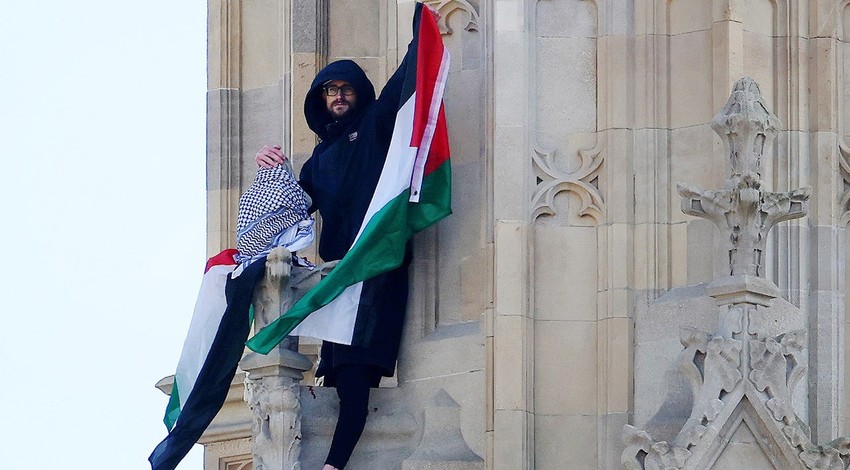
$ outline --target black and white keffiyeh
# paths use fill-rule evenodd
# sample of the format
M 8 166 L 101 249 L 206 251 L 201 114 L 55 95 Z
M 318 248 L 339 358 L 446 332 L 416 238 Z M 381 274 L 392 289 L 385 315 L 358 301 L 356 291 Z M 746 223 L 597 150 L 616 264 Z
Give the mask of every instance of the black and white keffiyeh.
M 237 261 L 241 263 L 252 258 L 267 254 L 273 247 L 284 246 L 293 251 L 306 247 L 313 239 L 312 219 L 308 216 L 309 197 L 300 186 L 292 174 L 291 167 L 286 163 L 269 169 L 260 168 L 254 181 L 240 198 L 237 222 Z

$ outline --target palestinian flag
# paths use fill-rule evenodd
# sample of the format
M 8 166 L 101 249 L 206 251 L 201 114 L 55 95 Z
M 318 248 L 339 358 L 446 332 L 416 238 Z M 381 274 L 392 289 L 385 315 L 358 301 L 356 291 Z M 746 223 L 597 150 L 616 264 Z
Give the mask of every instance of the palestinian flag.
M 250 309 L 254 287 L 265 271 L 265 257 L 247 266 L 238 277 L 232 279 L 231 274 L 236 266 L 234 257 L 238 251 L 229 248 L 208 261 L 193 315 L 175 375 L 174 382 L 164 421 L 170 431 L 168 435 L 154 450 L 149 458 L 153 470 L 173 470 L 201 436 L 223 405 L 244 349 L 250 326 Z
M 404 257 L 406 243 L 413 233 L 424 229 L 450 214 L 450 190 L 451 182 L 448 137 L 442 100 L 448 72 L 449 58 L 433 15 L 417 2 L 413 21 L 414 35 L 409 54 L 403 89 L 389 149 L 380 178 L 358 234 L 350 250 L 332 271 L 288 311 L 248 340 L 247 347 L 267 355 L 286 335 L 293 334 L 315 337 L 342 344 L 351 344 L 363 281 L 400 266 Z

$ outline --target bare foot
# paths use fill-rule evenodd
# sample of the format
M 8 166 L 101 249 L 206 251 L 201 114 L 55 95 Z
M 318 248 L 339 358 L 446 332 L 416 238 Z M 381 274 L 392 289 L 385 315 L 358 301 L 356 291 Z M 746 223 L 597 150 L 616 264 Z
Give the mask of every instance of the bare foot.
M 337 468 L 331 465 L 327 464 L 325 464 L 322 469 L 323 470 L 338 470 Z

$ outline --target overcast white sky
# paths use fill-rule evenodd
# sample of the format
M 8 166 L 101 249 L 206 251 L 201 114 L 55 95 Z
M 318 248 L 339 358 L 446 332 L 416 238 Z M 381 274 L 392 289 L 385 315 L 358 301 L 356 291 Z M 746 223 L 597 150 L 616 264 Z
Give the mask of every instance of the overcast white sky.
M 98 0 L 3 1 L 0 20 L 0 245 L 7 257 L 0 279 L 0 448 L 3 469 L 148 469 L 147 457 L 166 432 L 161 420 L 168 398 L 153 387 L 157 380 L 174 372 L 205 263 L 205 177 L 206 1 L 200 0 L 126 2 Z M 180 466 L 180 470 L 199 470 L 203 466 L 199 445 Z

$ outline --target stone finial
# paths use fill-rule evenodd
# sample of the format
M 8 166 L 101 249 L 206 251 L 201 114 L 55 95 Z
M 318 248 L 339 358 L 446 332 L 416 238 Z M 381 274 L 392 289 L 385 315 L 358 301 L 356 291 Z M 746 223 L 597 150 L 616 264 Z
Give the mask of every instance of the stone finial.
M 780 124 L 779 119 L 767 109 L 758 85 L 752 78 L 744 77 L 735 83 L 731 94 L 726 104 L 712 120 L 712 129 L 723 139 L 725 147 L 731 161 L 733 177 L 737 175 L 751 175 L 750 179 L 761 179 L 761 157 L 777 135 Z
M 761 178 L 761 157 L 777 132 L 780 121 L 766 109 L 757 85 L 751 78 L 738 80 L 727 104 L 713 120 L 712 127 L 724 141 L 733 168 L 724 190 L 704 190 L 678 184 L 684 213 L 712 220 L 723 233 L 729 258 L 729 275 L 715 280 L 705 289 L 719 304 L 718 329 L 712 334 L 689 328 L 681 330 L 682 351 L 677 362 L 692 391 L 691 414 L 673 441 L 656 441 L 645 431 L 626 424 L 623 437 L 626 445 L 621 462 L 627 470 L 697 470 L 714 466 L 740 429 L 746 429 L 758 444 L 751 453 L 731 453 L 725 465 L 731 468 L 745 468 L 756 459 L 778 469 L 846 469 L 850 463 L 850 438 L 816 446 L 809 438 L 808 428 L 796 414 L 792 404 L 798 381 L 805 375 L 807 334 L 805 329 L 789 331 L 777 336 L 767 326 L 766 308 L 777 295 L 777 287 L 764 277 L 763 262 L 768 232 L 778 222 L 801 217 L 807 213 L 810 188 L 781 193 L 767 191 Z
M 703 190 L 680 183 L 676 187 L 683 198 L 682 207 L 684 213 L 712 220 L 723 233 L 729 257 L 729 275 L 764 277 L 763 258 L 769 230 L 777 223 L 806 216 L 811 189 L 805 188 L 782 193 L 769 192 L 763 188 L 764 184 L 761 178 L 761 158 L 764 152 L 776 135 L 780 123 L 777 117 L 767 110 L 757 84 L 750 78 L 742 78 L 734 85 L 732 94 L 721 112 L 714 117 L 712 127 L 724 141 L 732 166 L 732 175 L 726 182 L 726 190 Z

